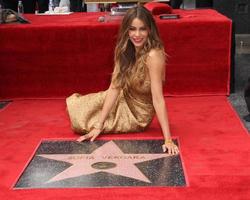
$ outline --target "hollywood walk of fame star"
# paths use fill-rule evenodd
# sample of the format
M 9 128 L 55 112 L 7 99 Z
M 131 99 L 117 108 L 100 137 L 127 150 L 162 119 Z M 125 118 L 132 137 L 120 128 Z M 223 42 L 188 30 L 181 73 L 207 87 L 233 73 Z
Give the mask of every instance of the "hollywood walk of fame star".
M 69 168 L 58 174 L 46 182 L 48 183 L 58 181 L 79 176 L 93 174 L 99 172 L 105 172 L 113 174 L 127 177 L 150 183 L 152 182 L 134 165 L 137 163 L 153 160 L 170 156 L 170 155 L 165 153 L 157 154 L 124 154 L 121 150 L 113 141 L 109 141 L 94 151 L 90 154 L 43 154 L 37 155 L 44 158 L 55 160 L 67 162 L 73 164 Z

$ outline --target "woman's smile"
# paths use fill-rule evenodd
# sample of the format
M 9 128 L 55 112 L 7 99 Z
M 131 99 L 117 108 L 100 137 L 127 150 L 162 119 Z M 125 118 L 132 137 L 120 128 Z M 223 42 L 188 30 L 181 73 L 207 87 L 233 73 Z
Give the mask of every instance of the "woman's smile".
M 132 38 L 134 44 L 135 43 L 139 45 L 144 41 L 143 38 Z

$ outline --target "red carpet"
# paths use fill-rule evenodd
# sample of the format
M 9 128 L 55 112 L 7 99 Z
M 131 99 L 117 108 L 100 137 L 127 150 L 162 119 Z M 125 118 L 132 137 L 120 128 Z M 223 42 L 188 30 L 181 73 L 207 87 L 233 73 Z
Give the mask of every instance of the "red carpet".
M 167 102 L 172 133 L 173 136 L 178 136 L 181 148 L 184 163 L 190 186 L 181 188 L 167 188 L 163 187 L 147 188 L 116 188 L 112 189 L 108 188 L 90 189 L 57 189 L 12 190 L 11 188 L 38 144 L 42 138 L 71 138 L 78 137 L 70 131 L 69 121 L 65 111 L 65 105 L 64 100 L 17 100 L 2 110 L 0 112 L 0 199 L 16 200 L 17 199 L 27 200 L 50 199 L 89 199 L 127 199 L 137 200 L 166 199 L 176 199 L 181 200 L 185 199 L 198 200 L 204 199 L 209 200 L 216 199 L 225 200 L 229 199 L 238 200 L 249 200 L 250 192 L 250 138 L 247 132 L 244 128 L 225 97 L 192 97 L 184 98 L 167 98 Z M 105 135 L 99 138 L 112 139 L 154 138 L 157 139 L 162 137 L 156 120 L 154 120 L 151 126 L 145 133 Z

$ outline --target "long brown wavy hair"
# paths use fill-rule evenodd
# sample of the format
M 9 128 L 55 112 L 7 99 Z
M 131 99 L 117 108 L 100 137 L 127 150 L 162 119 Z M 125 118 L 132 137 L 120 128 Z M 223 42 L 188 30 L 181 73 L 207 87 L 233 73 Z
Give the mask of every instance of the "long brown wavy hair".
M 158 30 L 154 19 L 150 12 L 143 6 L 139 5 L 139 6 L 129 9 L 124 17 L 119 31 L 117 43 L 115 50 L 114 63 L 115 63 L 114 70 L 112 76 L 112 82 L 115 87 L 120 88 L 129 87 L 133 83 L 141 83 L 145 80 L 146 60 L 147 56 L 151 49 L 160 49 L 164 54 L 164 49 L 163 44 L 160 38 Z M 129 38 L 129 31 L 132 21 L 136 18 L 141 20 L 149 31 L 147 40 L 142 47 L 138 53 Z

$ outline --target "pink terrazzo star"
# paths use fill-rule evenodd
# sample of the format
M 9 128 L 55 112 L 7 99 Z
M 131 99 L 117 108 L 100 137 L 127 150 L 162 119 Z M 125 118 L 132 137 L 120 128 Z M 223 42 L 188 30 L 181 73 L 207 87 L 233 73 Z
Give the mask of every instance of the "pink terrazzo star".
M 105 172 L 135 179 L 149 183 L 151 182 L 134 164 L 166 157 L 169 157 L 170 155 L 165 153 L 159 154 L 124 154 L 121 150 L 113 141 L 109 141 L 94 151 L 90 154 L 42 154 L 38 156 L 54 160 L 67 162 L 73 165 L 62 172 L 50 179 L 47 183 L 58 181 L 79 176 L 93 174 L 99 172 Z M 98 163 L 110 163 L 112 167 L 108 167 L 100 169 L 92 166 L 98 165 Z

